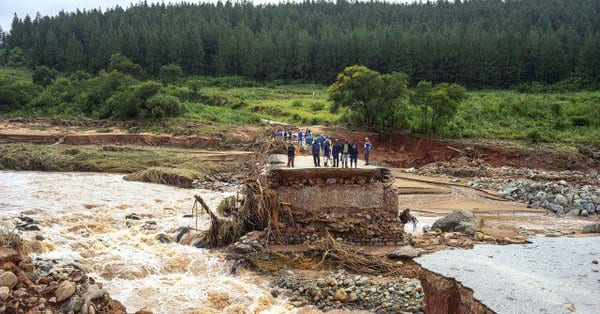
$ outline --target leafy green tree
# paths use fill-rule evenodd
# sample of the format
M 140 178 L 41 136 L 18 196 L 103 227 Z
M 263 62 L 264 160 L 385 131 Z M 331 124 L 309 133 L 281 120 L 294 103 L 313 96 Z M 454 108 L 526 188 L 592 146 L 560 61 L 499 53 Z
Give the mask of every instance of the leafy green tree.
M 430 135 L 435 133 L 450 118 L 456 113 L 459 105 L 466 97 L 466 89 L 457 84 L 442 83 L 434 86 L 431 82 L 421 81 L 417 85 L 413 93 L 410 98 L 410 103 L 415 106 L 419 107 L 422 114 L 422 118 L 421 131 Z
M 33 83 L 37 84 L 43 87 L 45 87 L 51 84 L 57 76 L 58 72 L 45 66 L 40 66 L 35 69 L 33 74 L 32 77 Z
M 338 75 L 336 80 L 328 89 L 329 100 L 333 102 L 334 108 L 345 107 L 357 115 L 358 122 L 368 127 L 374 127 L 375 125 L 378 103 L 378 94 L 380 74 L 363 66 L 354 65 L 346 68 Z
M 165 65 L 160 68 L 159 73 L 162 82 L 166 85 L 170 83 L 173 83 L 183 76 L 183 72 L 180 66 L 175 64 L 168 64 L 170 65 Z
M 401 127 L 400 123 L 399 114 L 404 104 L 403 100 L 408 96 L 408 91 L 407 87 L 408 77 L 405 73 L 395 73 L 383 75 L 364 66 L 359 66 L 355 65 L 344 69 L 338 76 L 336 81 L 329 87 L 328 92 L 329 98 L 333 103 L 333 111 L 340 107 L 345 107 L 351 112 L 358 123 L 365 126 L 375 128 L 382 131 L 394 131 Z
M 143 70 L 141 66 L 132 62 L 132 61 L 121 53 L 117 53 L 110 56 L 108 70 L 111 71 L 118 71 L 123 73 L 128 74 L 134 77 L 139 77 L 143 75 Z

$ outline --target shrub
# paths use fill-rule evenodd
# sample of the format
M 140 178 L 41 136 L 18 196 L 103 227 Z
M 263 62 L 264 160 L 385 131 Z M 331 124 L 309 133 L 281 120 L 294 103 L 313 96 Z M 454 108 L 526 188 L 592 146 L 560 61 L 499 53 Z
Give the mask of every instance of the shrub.
M 292 104 L 292 107 L 296 108 L 300 108 L 304 105 L 303 104 L 302 100 L 294 100 Z
M 541 133 L 536 129 L 529 129 L 526 134 L 526 138 L 532 142 L 532 143 L 536 143 L 540 141 L 541 139 Z
M 40 66 L 35 69 L 33 75 L 32 79 L 33 83 L 37 84 L 41 86 L 45 87 L 51 84 L 54 80 L 58 74 L 58 72 L 45 66 Z
M 161 80 L 165 85 L 171 83 L 173 83 L 183 76 L 183 72 L 180 66 L 175 64 L 171 64 L 163 66 L 159 69 L 159 73 Z
M 581 116 L 571 117 L 571 125 L 575 127 L 586 127 L 590 125 L 590 121 L 587 117 Z
M 159 118 L 176 116 L 180 115 L 184 113 L 185 109 L 178 98 L 170 95 L 158 94 L 152 97 L 147 101 L 145 110 L 141 116 L 145 118 L 159 119 Z
M 320 111 L 324 109 L 324 104 L 319 102 L 315 102 L 311 104 L 310 107 L 312 111 Z

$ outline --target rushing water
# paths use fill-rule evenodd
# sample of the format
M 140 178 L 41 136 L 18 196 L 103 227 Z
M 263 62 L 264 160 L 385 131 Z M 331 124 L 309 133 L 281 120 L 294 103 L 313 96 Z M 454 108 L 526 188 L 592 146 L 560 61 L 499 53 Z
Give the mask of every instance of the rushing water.
M 34 255 L 42 258 L 75 261 L 89 268 L 93 276 L 103 283 L 110 295 L 124 304 L 130 313 L 145 307 L 157 313 L 195 312 L 200 313 L 214 312 L 219 309 L 206 297 L 210 291 L 221 292 L 229 296 L 229 304 L 240 304 L 254 312 L 263 309 L 270 313 L 289 313 L 291 308 L 277 300 L 271 305 L 268 286 L 265 280 L 249 272 L 244 272 L 235 276 L 230 275 L 221 253 L 177 244 L 160 244 L 155 237 L 160 233 L 168 233 L 181 226 L 195 226 L 194 218 L 183 218 L 184 214 L 190 213 L 194 194 L 200 194 L 213 209 L 228 193 L 183 189 L 161 185 L 124 181 L 121 175 L 80 173 L 0 172 L 0 225 L 13 226 L 18 215 L 25 215 L 38 221 L 42 231 L 22 232 L 24 237 L 30 238 L 39 233 L 45 238 Z M 143 218 L 127 226 L 125 216 L 130 213 L 136 213 Z M 147 230 L 141 226 L 148 220 L 156 222 L 156 230 Z M 209 221 L 205 215 L 198 220 L 199 229 L 207 228 Z

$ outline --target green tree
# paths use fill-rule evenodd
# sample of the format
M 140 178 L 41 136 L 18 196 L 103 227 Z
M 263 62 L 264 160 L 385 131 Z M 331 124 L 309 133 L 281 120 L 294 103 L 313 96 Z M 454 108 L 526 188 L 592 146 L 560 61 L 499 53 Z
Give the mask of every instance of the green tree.
M 442 83 L 434 86 L 431 82 L 421 81 L 417 85 L 413 93 L 410 98 L 410 103 L 415 106 L 419 107 L 422 114 L 421 121 L 421 132 L 431 135 L 437 132 L 444 123 L 456 113 L 459 105 L 466 97 L 466 89 L 457 84 Z
M 74 34 L 68 40 L 65 50 L 65 64 L 67 70 L 73 72 L 82 69 L 85 65 L 86 57 L 83 50 L 83 47 L 79 41 Z
M 173 83 L 183 76 L 183 72 L 180 66 L 175 64 L 168 64 L 170 65 L 165 65 L 160 68 L 159 73 L 162 82 L 166 85 L 170 83 Z
M 132 62 L 132 61 L 121 53 L 117 53 L 110 56 L 108 70 L 111 71 L 118 71 L 123 73 L 128 74 L 134 77 L 139 77 L 143 75 L 143 70 L 141 66 Z
M 33 74 L 32 77 L 33 83 L 37 84 L 43 87 L 45 87 L 51 84 L 57 76 L 58 72 L 45 66 L 40 66 L 35 69 Z
M 329 87 L 328 92 L 329 98 L 333 103 L 333 111 L 340 107 L 345 107 L 352 113 L 355 120 L 360 124 L 369 127 L 375 128 L 381 131 L 394 131 L 401 127 L 399 114 L 404 104 L 403 100 L 408 96 L 408 91 L 407 87 L 408 77 L 405 73 L 395 73 L 383 75 L 364 66 L 354 66 L 345 68 L 343 72 L 339 74 L 335 82 Z

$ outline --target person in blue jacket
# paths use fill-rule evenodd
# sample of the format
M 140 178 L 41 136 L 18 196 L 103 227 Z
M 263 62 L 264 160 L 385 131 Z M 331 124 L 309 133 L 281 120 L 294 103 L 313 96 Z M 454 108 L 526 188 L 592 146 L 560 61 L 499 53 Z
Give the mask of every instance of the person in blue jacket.
M 310 132 L 306 135 L 306 139 L 305 140 L 307 145 L 311 146 L 313 143 L 313 137 L 311 133 Z
M 313 157 L 314 166 L 316 167 L 320 167 L 320 148 L 321 150 L 319 143 L 316 141 L 312 144 L 311 149 L 311 150 Z
M 297 136 L 298 142 L 298 146 L 301 147 L 303 142 L 303 132 L 300 130 L 299 129 Z

